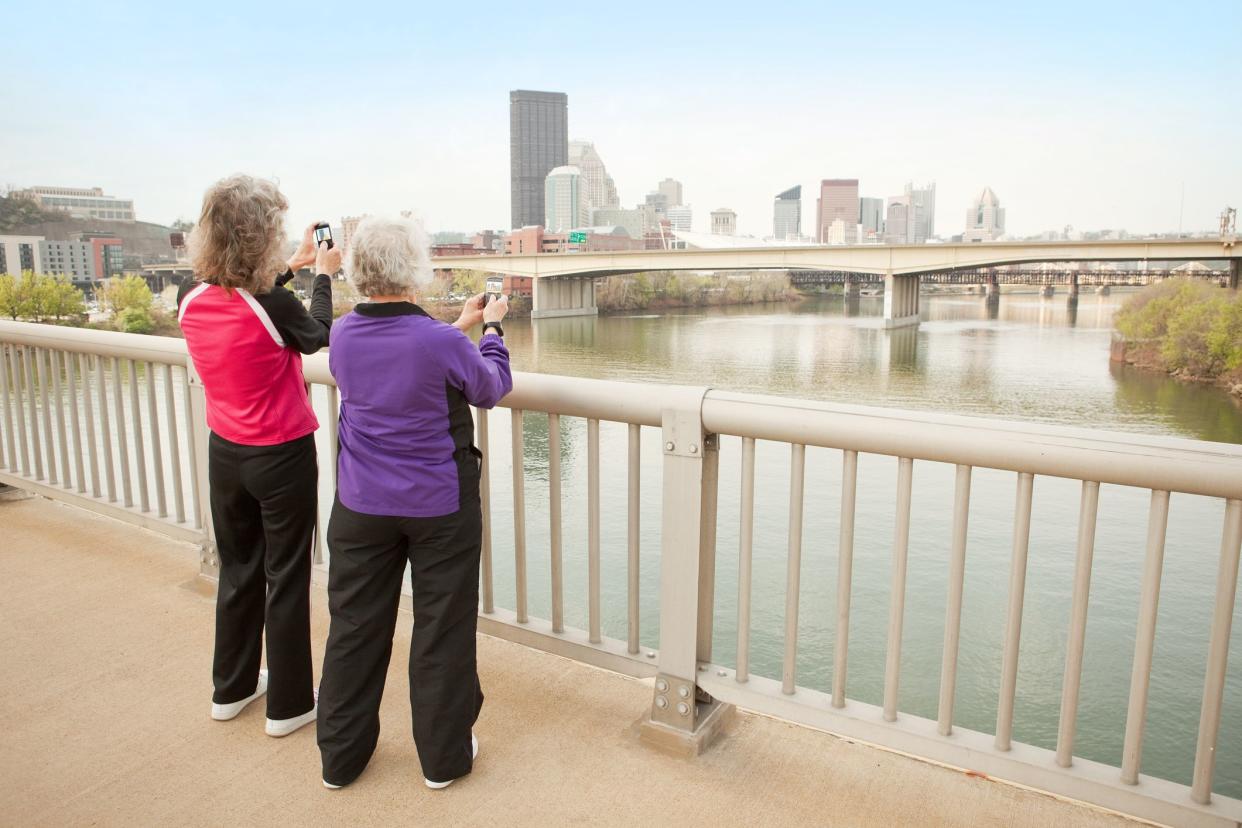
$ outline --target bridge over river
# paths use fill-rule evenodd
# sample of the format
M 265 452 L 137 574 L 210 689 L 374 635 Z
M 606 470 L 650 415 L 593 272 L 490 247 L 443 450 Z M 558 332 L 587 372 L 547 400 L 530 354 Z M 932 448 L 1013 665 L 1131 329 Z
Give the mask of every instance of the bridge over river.
M 832 274 L 857 274 L 866 279 L 884 280 L 884 319 L 886 328 L 919 324 L 919 285 L 922 280 L 949 281 L 977 278 L 987 282 L 990 269 L 1006 265 L 1079 262 L 1228 262 L 1227 283 L 1237 289 L 1242 251 L 1230 240 L 1179 239 L 1090 242 L 1026 242 L 895 245 L 815 246 L 529 254 L 496 256 L 436 257 L 432 263 L 439 270 L 465 269 L 532 277 L 534 318 L 597 314 L 594 293 L 595 277 L 653 271 L 788 271 L 801 274 L 816 271 Z

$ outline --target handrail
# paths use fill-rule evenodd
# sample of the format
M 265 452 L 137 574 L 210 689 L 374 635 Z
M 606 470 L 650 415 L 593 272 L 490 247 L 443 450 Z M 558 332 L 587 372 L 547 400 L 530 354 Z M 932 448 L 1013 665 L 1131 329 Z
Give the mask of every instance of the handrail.
M 184 340 L 175 338 L 15 321 L 0 321 L 0 342 L 100 356 L 180 366 L 186 366 L 187 354 Z

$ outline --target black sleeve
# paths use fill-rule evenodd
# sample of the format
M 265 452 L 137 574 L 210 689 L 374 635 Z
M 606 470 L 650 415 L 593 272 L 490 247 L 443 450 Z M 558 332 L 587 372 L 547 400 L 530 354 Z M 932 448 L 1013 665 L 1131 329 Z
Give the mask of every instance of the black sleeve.
M 332 318 L 332 297 L 330 276 L 319 274 L 314 279 L 310 312 L 306 310 L 294 294 L 283 287 L 276 286 L 269 292 L 256 297 L 287 344 L 305 354 L 312 354 L 328 345 Z
M 193 289 L 202 283 L 194 279 L 187 279 L 179 286 L 176 298 L 176 307 L 179 311 L 180 306 L 185 296 Z
M 277 286 L 282 287 L 294 278 L 295 274 L 289 267 L 284 273 L 277 277 L 275 284 Z

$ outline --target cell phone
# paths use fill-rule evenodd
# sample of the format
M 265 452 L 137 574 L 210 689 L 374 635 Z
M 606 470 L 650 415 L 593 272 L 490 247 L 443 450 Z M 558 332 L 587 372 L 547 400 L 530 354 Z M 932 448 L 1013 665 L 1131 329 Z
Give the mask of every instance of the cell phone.
M 324 222 L 315 225 L 314 232 L 315 244 L 317 248 L 320 243 L 326 241 L 329 249 L 334 247 L 331 231 L 329 224 Z
M 484 307 L 490 300 L 501 298 L 503 287 L 503 276 L 488 276 L 485 282 L 485 286 Z

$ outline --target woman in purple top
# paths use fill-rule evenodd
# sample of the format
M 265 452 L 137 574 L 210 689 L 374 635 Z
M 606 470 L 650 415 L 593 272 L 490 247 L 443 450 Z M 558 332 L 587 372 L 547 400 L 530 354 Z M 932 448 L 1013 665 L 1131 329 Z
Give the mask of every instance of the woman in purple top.
M 501 322 L 508 308 L 506 297 L 485 304 L 483 294 L 468 300 L 459 320 L 451 326 L 433 319 L 415 303 L 415 292 L 432 277 L 427 236 L 411 221 L 370 218 L 360 223 L 351 240 L 347 273 L 358 291 L 370 298 L 334 324 L 328 363 L 340 391 L 338 487 L 328 530 L 330 627 L 319 694 L 318 735 L 325 787 L 336 788 L 352 783 L 364 770 L 378 741 L 380 703 L 390 657 L 404 567 L 411 567 L 414 624 L 409 661 L 409 679 L 414 738 L 427 786 L 439 789 L 470 772 L 478 744 L 471 731 L 483 701 L 476 668 L 476 633 L 481 536 L 479 484 L 481 454 L 473 444 L 472 405 L 491 409 L 513 386 Z M 465 333 L 482 320 L 485 327 L 477 347 Z

